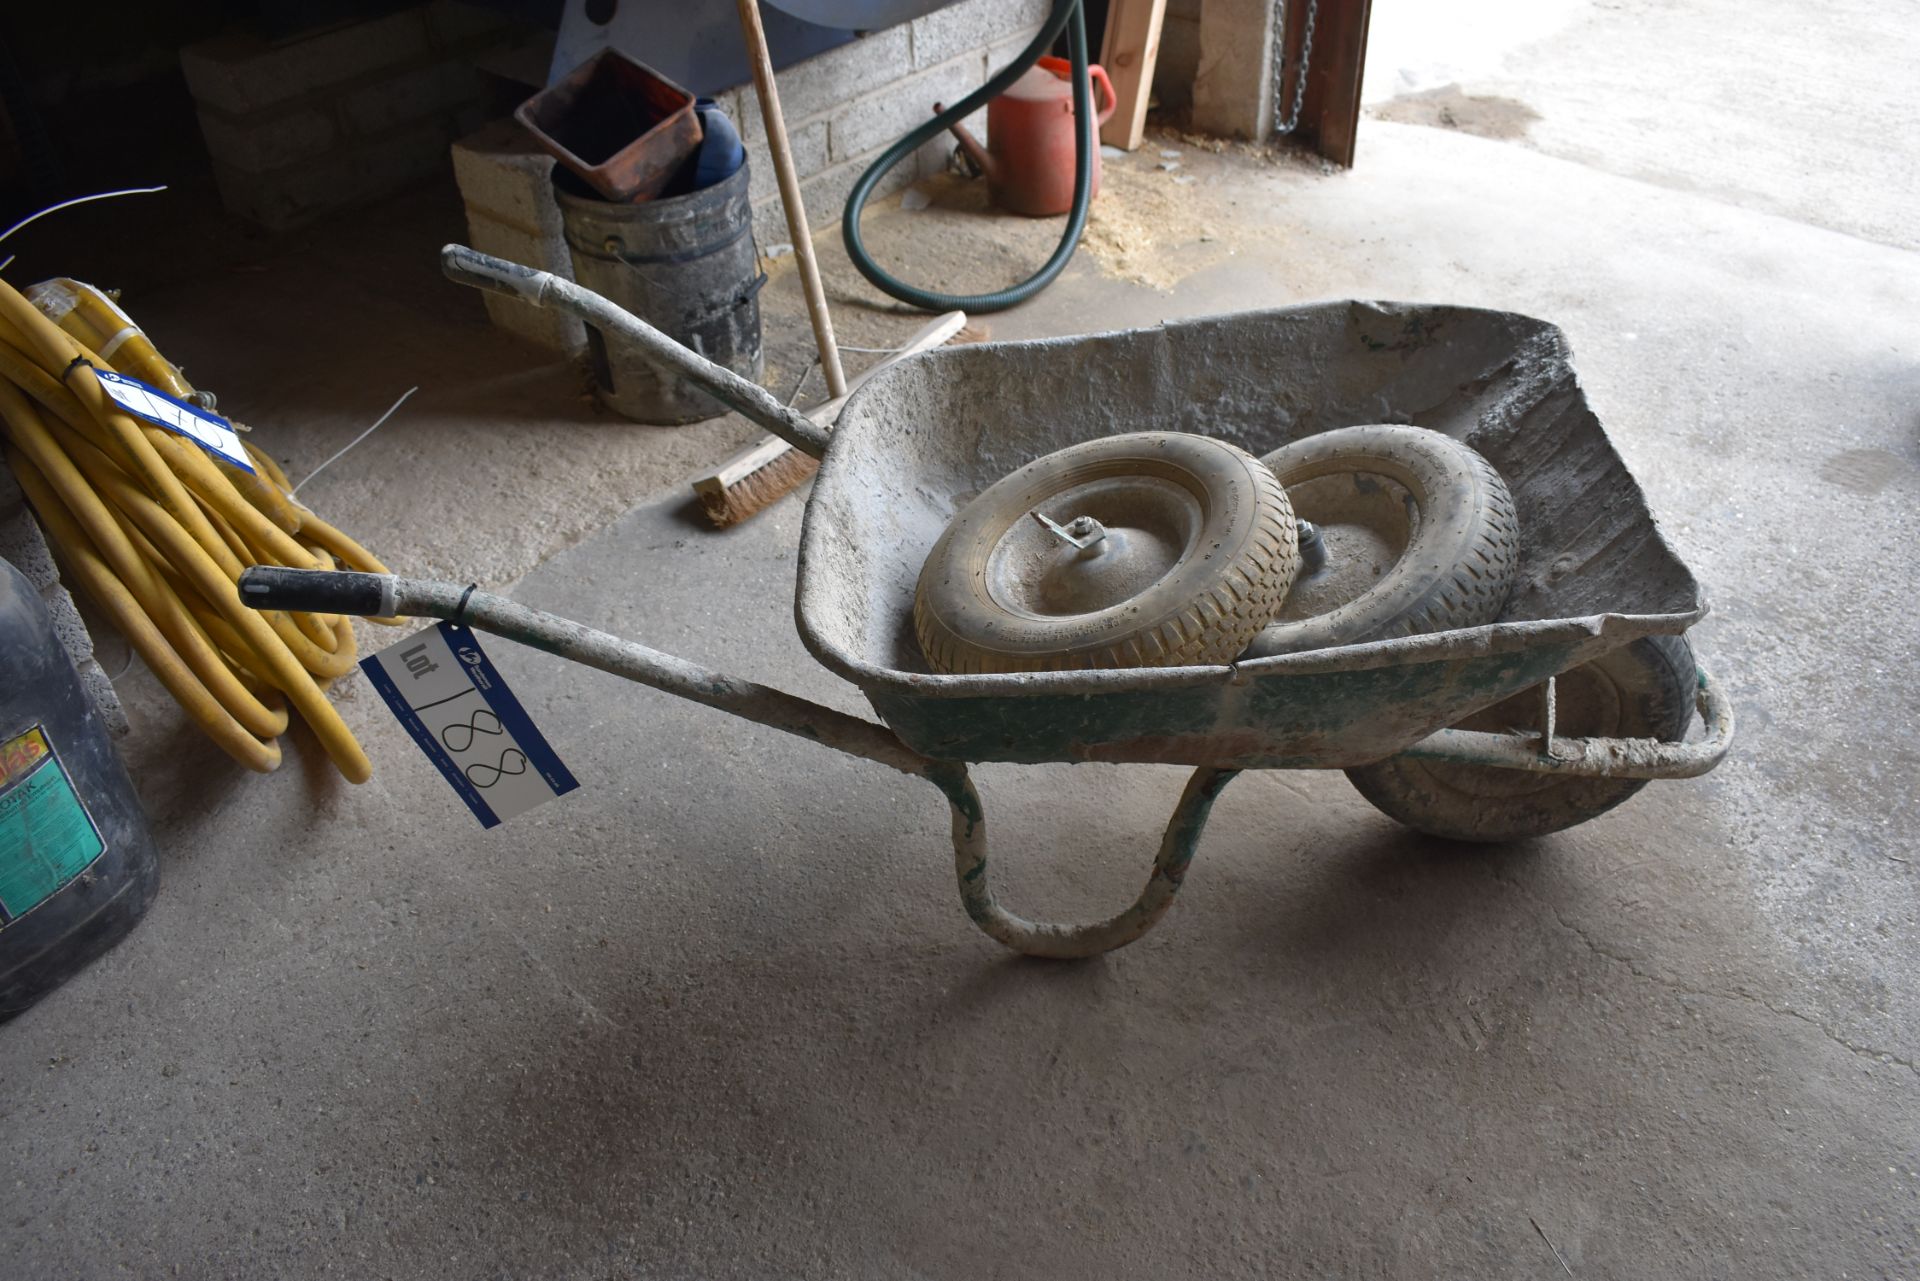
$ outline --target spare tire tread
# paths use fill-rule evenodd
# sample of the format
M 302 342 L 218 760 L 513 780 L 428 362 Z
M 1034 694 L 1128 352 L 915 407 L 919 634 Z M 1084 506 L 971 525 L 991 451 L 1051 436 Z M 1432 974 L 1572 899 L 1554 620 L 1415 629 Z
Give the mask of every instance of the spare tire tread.
M 1464 786 L 1480 778 L 1511 776 L 1514 772 L 1489 766 L 1443 765 L 1422 759 L 1396 756 L 1344 771 L 1359 793 L 1380 812 L 1423 834 L 1456 841 L 1498 843 L 1541 837 L 1586 822 L 1624 803 L 1648 784 L 1645 779 L 1545 775 L 1539 787 L 1523 795 L 1474 794 Z M 1620 696 L 1621 723 L 1610 728 L 1615 737 L 1650 737 L 1673 743 L 1683 739 L 1693 714 L 1697 667 L 1691 646 L 1683 636 L 1644 636 L 1586 665 L 1603 674 Z M 1573 724 L 1561 732 L 1581 735 L 1589 728 Z
M 927 605 L 924 570 L 914 612 L 915 633 L 930 667 L 937 672 L 970 675 L 1011 672 L 1199 665 L 1231 661 L 1249 638 L 1277 614 L 1298 568 L 1296 529 L 1284 488 L 1265 465 L 1226 442 L 1208 441 L 1242 456 L 1256 493 L 1251 528 L 1214 585 L 1200 593 L 1188 607 L 1135 634 L 1095 649 L 1062 655 L 1050 653 L 1021 654 L 985 649 L 958 635 Z
M 1364 468 L 1369 450 L 1416 449 L 1422 457 L 1415 464 L 1401 463 L 1458 492 L 1415 495 L 1428 510 L 1448 501 L 1472 502 L 1471 524 L 1462 542 L 1447 550 L 1452 564 L 1430 588 L 1410 602 L 1396 604 L 1382 591 L 1383 617 L 1353 617 L 1337 627 L 1310 619 L 1276 621 L 1257 638 L 1249 655 L 1262 656 L 1483 625 L 1496 620 L 1504 608 L 1519 563 L 1521 543 L 1517 513 L 1507 484 L 1488 460 L 1461 441 L 1423 427 L 1368 425 L 1340 429 L 1305 438 L 1264 457 L 1284 485 L 1309 467 L 1311 477 L 1328 474 L 1324 460 L 1329 451 L 1352 451 L 1357 469 Z M 1435 511 L 1424 518 L 1431 522 L 1444 513 Z M 1388 577 L 1405 571 L 1398 563 Z M 1411 545 L 1401 559 L 1417 554 Z

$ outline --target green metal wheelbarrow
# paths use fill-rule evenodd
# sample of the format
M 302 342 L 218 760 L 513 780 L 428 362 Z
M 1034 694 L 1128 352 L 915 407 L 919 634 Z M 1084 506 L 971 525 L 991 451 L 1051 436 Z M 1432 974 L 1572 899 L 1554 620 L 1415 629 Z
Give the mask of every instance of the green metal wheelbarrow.
M 1005 946 L 1035 956 L 1084 958 L 1139 939 L 1166 913 L 1181 885 L 1214 799 L 1239 770 L 1364 767 L 1389 759 L 1568 780 L 1682 778 L 1706 773 L 1726 754 L 1733 732 L 1730 706 L 1702 669 L 1692 695 L 1703 729 L 1690 738 L 1569 737 L 1555 733 L 1555 679 L 1646 638 L 1677 637 L 1707 612 L 1699 586 L 1659 535 L 1638 488 L 1585 401 L 1556 328 L 1515 314 L 1448 307 L 1331 303 L 1211 318 L 1122 333 L 936 350 L 900 364 L 855 392 L 830 435 L 753 384 L 695 355 L 602 298 L 545 273 L 449 245 L 442 264 L 451 279 L 571 312 L 823 461 L 804 515 L 796 621 L 811 654 L 862 691 L 883 723 L 868 721 L 458 584 L 376 575 L 255 567 L 241 579 L 242 599 L 259 608 L 451 619 L 930 780 L 949 800 L 959 891 L 970 919 Z M 917 574 L 928 551 L 965 500 L 1033 458 L 1090 439 L 1139 430 L 1179 430 L 1225 439 L 1259 455 L 1312 433 L 1363 423 L 1415 424 L 1463 439 L 1490 460 L 1510 484 L 1525 539 L 1517 583 L 1498 623 L 1213 666 L 979 675 L 935 675 L 917 651 L 911 618 Z M 1031 922 L 1004 909 L 991 892 L 983 810 L 967 762 L 1169 762 L 1197 767 L 1167 827 L 1146 886 L 1128 908 L 1104 922 L 1068 925 Z M 1538 701 L 1541 714 L 1526 733 L 1458 727 L 1478 712 L 1516 699 Z

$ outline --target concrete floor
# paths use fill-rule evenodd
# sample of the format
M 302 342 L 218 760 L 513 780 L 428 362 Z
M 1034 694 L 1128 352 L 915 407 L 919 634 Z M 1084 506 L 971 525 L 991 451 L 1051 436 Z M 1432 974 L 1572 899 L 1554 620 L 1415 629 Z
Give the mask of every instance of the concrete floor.
M 1104 239 L 1033 305 L 991 320 L 996 339 L 1147 324 L 1169 317 L 1343 295 L 1445 300 L 1523 309 L 1567 328 L 1590 396 L 1716 607 L 1696 645 L 1736 696 L 1743 736 L 1725 766 L 1699 782 L 1656 784 L 1621 810 L 1560 837 L 1502 850 L 1448 847 L 1396 829 L 1333 774 L 1247 775 L 1227 789 L 1174 914 L 1140 945 L 1084 965 L 1021 962 L 971 930 L 951 889 L 944 804 L 924 784 L 497 642 L 491 649 L 584 788 L 491 834 L 477 828 L 357 679 L 341 697 L 378 766 L 368 786 L 343 786 L 306 741 L 275 777 L 243 776 L 175 722 L 137 670 L 123 681 L 141 724 L 128 750 L 167 857 L 151 918 L 112 955 L 0 1033 L 0 1273 L 16 1276 L 915 1276 L 1898 1277 L 1920 1276 L 1920 1081 L 1917 1077 L 1915 543 L 1920 536 L 1920 263 L 1907 230 L 1875 239 L 1780 215 L 1803 176 L 1758 153 L 1736 187 L 1690 191 L 1542 147 L 1375 119 L 1349 175 L 1172 141 L 1116 164 Z M 458 229 L 450 194 L 433 189 L 291 242 L 253 242 L 215 223 L 161 265 L 99 240 L 147 289 L 127 301 L 303 473 L 413 382 L 423 390 L 395 422 L 317 481 L 311 497 L 404 569 L 509 584 L 521 599 L 849 708 L 860 703 L 807 658 L 789 626 L 797 503 L 718 536 L 685 513 L 681 474 L 745 432 L 736 422 L 665 433 L 594 416 L 568 374 L 481 327 L 477 302 L 434 278 L 431 249 Z M 1010 904 L 1063 918 L 1110 910 L 1134 891 L 1182 773 L 1091 767 L 979 770 Z M 882 250 L 937 276 L 1001 247 L 1008 263 L 1049 232 L 936 209 L 874 215 Z M 1596 10 L 1528 54 L 1536 68 L 1614 61 L 1642 34 Z M 827 248 L 841 329 L 877 345 L 914 327 L 850 275 Z M 782 391 L 805 364 L 790 275 L 770 289 L 769 338 Z M 1172 200 L 1149 255 L 1167 292 L 1129 278 L 1126 209 Z M 1678 100 L 1660 127 L 1698 148 L 1713 123 Z M 80 223 L 61 269 L 101 277 Z M 1920 121 L 1912 88 L 1866 108 Z

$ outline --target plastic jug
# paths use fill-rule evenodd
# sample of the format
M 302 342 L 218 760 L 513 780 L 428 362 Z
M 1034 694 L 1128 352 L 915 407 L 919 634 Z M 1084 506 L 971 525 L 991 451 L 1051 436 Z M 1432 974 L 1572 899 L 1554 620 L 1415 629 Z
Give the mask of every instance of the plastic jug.
M 1066 213 L 1072 205 L 1076 150 L 1070 63 L 1063 58 L 1043 56 L 1005 91 L 988 104 L 989 144 L 985 148 L 960 124 L 951 127 L 965 152 L 986 175 L 992 201 L 1008 211 L 1030 216 L 1048 216 Z M 1104 69 L 1092 64 L 1088 72 L 1106 104 L 1098 109 L 1095 126 L 1106 121 L 1117 107 L 1117 97 Z M 1098 194 L 1101 166 L 1097 134 L 1092 140 L 1090 199 Z
M 157 887 L 157 859 L 142 807 L 108 733 L 56 633 L 46 605 L 30 580 L 0 559 L 0 1022 L 10 1019 L 113 946 L 141 919 Z

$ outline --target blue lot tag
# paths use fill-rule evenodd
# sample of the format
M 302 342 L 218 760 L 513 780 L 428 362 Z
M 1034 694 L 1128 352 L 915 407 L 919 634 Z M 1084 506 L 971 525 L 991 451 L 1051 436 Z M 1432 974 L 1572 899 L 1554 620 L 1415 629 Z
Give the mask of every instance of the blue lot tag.
M 107 395 L 124 410 L 192 440 L 208 451 L 237 467 L 250 472 L 254 470 L 239 437 L 227 420 L 181 401 L 144 382 L 116 373 L 95 369 L 94 373 Z
M 361 661 L 362 667 L 393 713 L 486 829 L 579 786 L 545 740 L 481 648 L 475 632 L 443 621 L 436 628 L 416 633 Z

